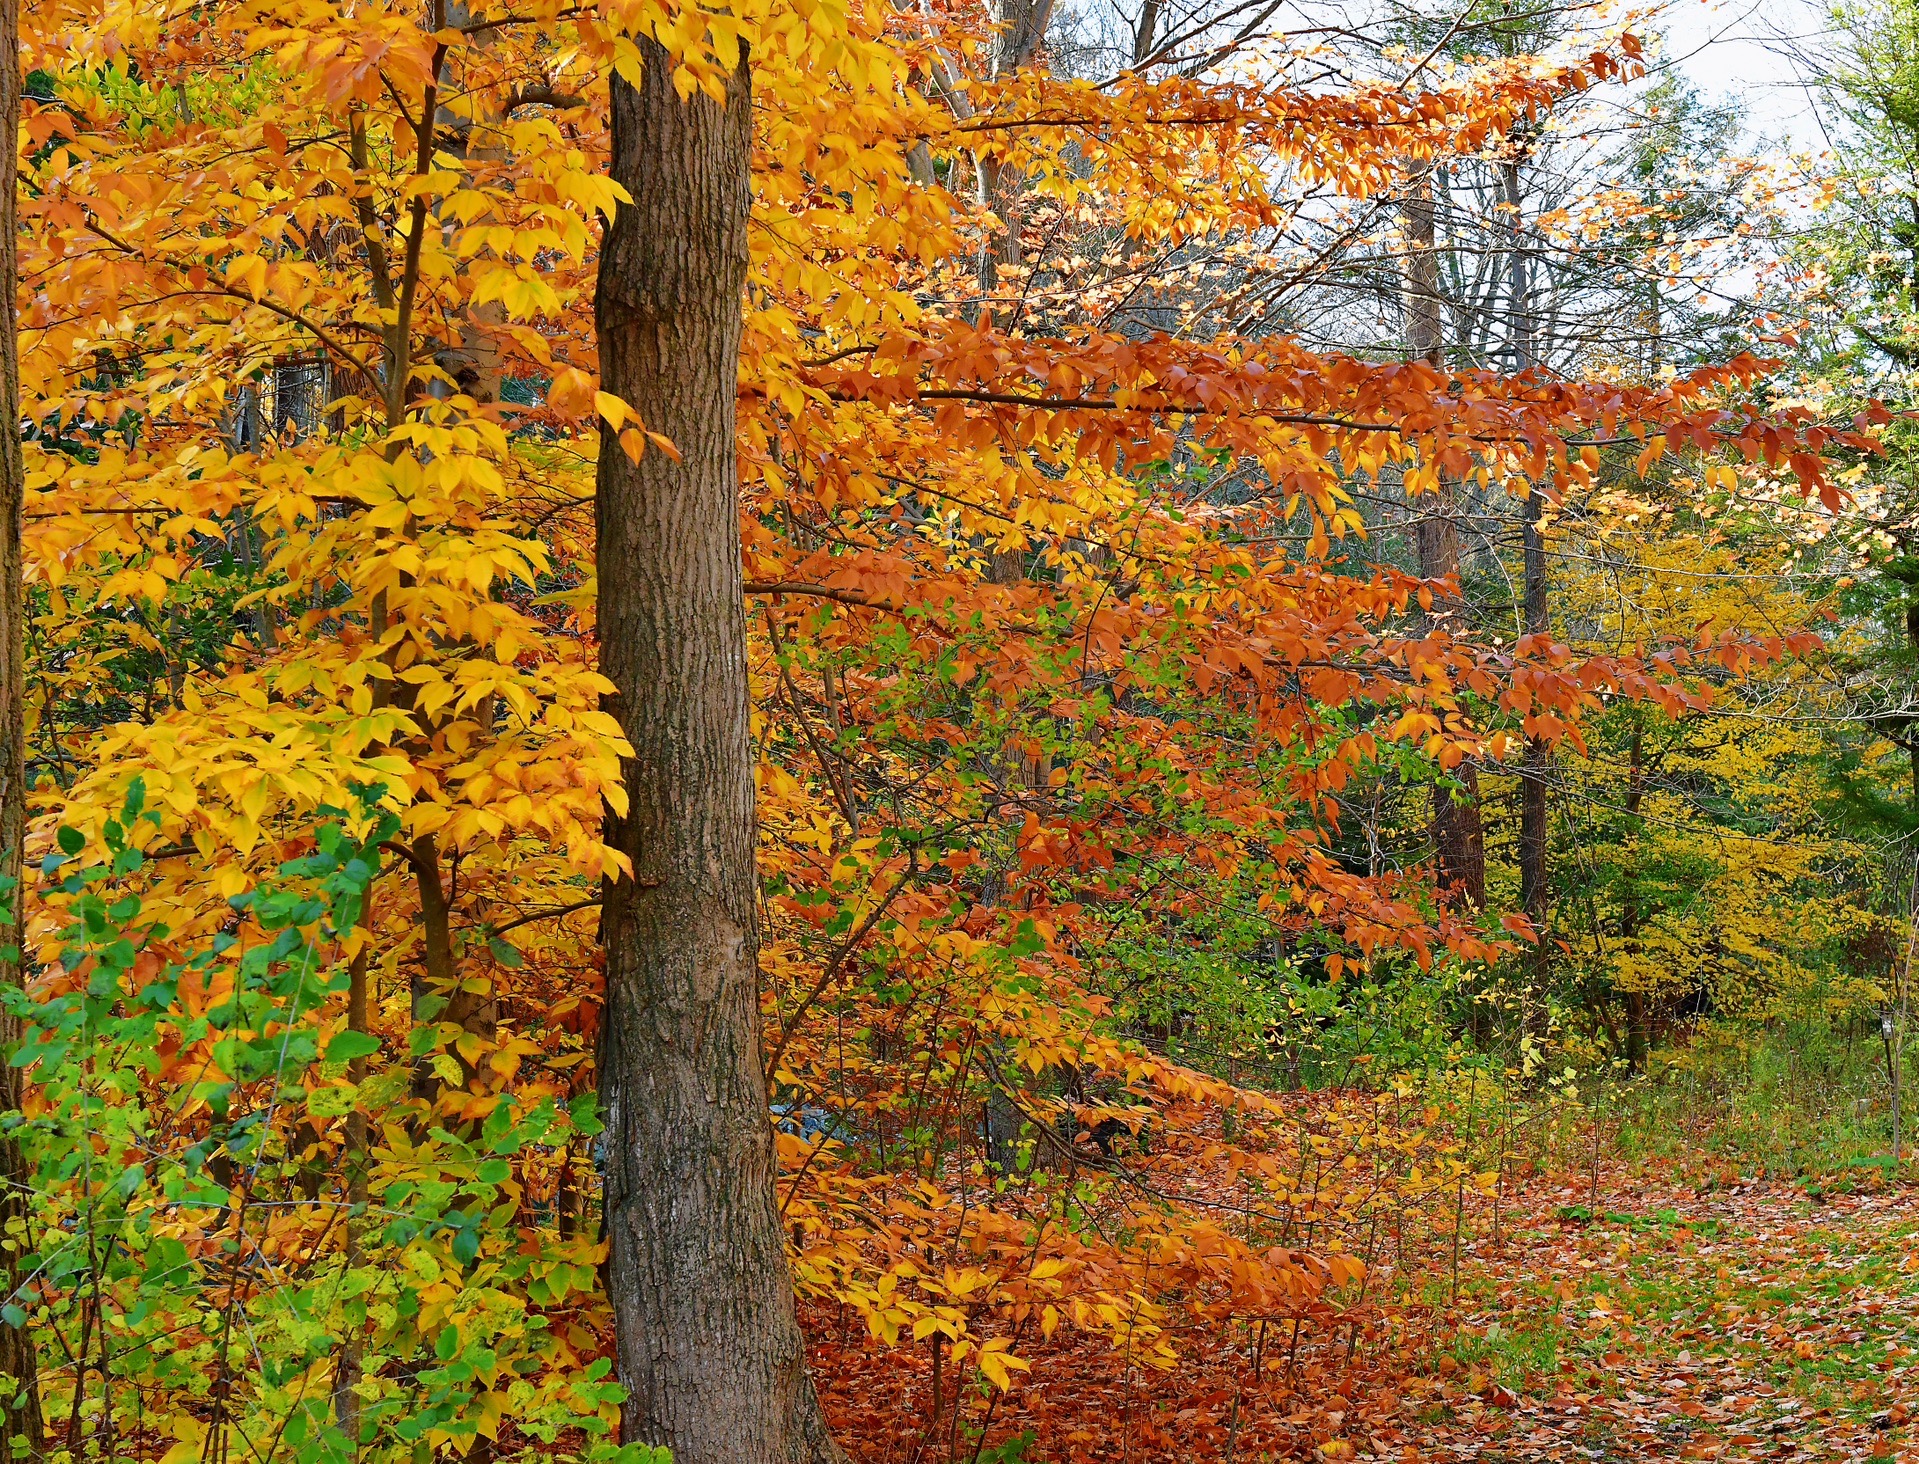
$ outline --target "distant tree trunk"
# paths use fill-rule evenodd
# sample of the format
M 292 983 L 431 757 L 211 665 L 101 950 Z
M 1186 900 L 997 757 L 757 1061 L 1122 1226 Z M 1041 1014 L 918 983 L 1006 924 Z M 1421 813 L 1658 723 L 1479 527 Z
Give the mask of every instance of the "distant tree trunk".
M 499 402 L 503 383 L 503 358 L 498 334 L 507 321 L 504 306 L 496 299 L 469 307 L 468 319 L 457 324 L 460 344 L 443 346 L 435 355 L 436 363 L 452 377 L 460 390 L 481 405 Z M 497 88 L 467 86 L 460 78 L 471 112 L 468 116 L 450 105 L 438 108 L 439 148 L 470 166 L 498 163 L 507 156 L 502 129 L 502 92 Z M 444 23 L 448 28 L 467 29 L 473 24 L 473 10 L 466 0 L 444 0 Z M 472 58 L 492 44 L 500 33 L 493 28 L 469 31 L 469 46 L 448 56 Z M 443 74 L 442 93 L 452 90 Z
M 1629 989 L 1624 993 L 1627 1010 L 1625 1053 L 1629 1067 L 1635 1071 L 1644 1070 L 1648 1047 L 1646 998 L 1643 990 Z M 1638 866 L 1636 851 L 1627 861 L 1625 888 L 1621 905 L 1620 930 L 1622 949 L 1629 953 L 1636 952 L 1641 917 L 1637 888 Z M 1630 837 L 1636 837 L 1643 792 L 1644 769 L 1642 731 L 1635 726 L 1629 745 L 1629 777 L 1626 801 Z
M 1539 937 L 1528 960 L 1530 989 L 1524 997 L 1527 1024 L 1536 1000 L 1543 1000 L 1551 961 L 1546 934 L 1549 902 L 1547 793 L 1552 758 L 1550 744 L 1543 738 L 1529 736 L 1523 755 L 1520 847 L 1521 903 Z M 1507 253 L 1510 329 L 1516 368 L 1522 372 L 1538 365 L 1531 287 L 1531 265 L 1523 240 L 1520 163 L 1515 157 L 1501 163 L 1501 187 L 1510 215 L 1511 240 Z M 1524 629 L 1528 635 L 1544 637 L 1549 631 L 1548 570 L 1540 524 L 1544 506 L 1543 483 L 1530 486 L 1523 515 Z
M 1903 1046 L 1910 1013 L 1911 976 L 1915 945 L 1919 945 L 1919 867 L 1915 867 L 1908 899 L 1909 910 L 1907 940 L 1903 957 L 1897 965 L 1892 1007 L 1881 1017 L 1881 1029 L 1885 1044 L 1890 1090 L 1892 1179 L 1897 1182 L 1902 1164 L 1903 1082 Z
M 1883 1029 L 1889 1078 L 1892 1176 L 1897 1179 L 1902 1163 L 1902 1110 L 1903 1022 L 1898 1014 L 1884 1018 Z
M 1627 1009 L 1626 1056 L 1630 1070 L 1644 1072 L 1650 1045 L 1646 992 L 1634 988 L 1624 993 Z M 1656 388 L 1663 374 L 1663 308 L 1660 282 L 1656 276 L 1648 280 L 1648 361 L 1647 384 Z M 1637 838 L 1644 777 L 1642 730 L 1635 725 L 1630 742 L 1627 811 L 1631 822 L 1629 835 Z M 1627 867 L 1627 881 L 1621 911 L 1622 944 L 1628 952 L 1636 951 L 1641 917 L 1637 888 L 1638 864 L 1636 852 Z
M 1443 372 L 1446 368 L 1439 270 L 1436 246 L 1432 173 L 1428 167 L 1415 176 L 1404 209 L 1408 240 L 1405 289 L 1409 354 Z M 1432 791 L 1433 835 L 1441 888 L 1457 891 L 1475 910 L 1485 905 L 1485 857 L 1476 768 L 1470 761 L 1461 764 L 1453 775 L 1463 786 L 1459 793 L 1436 784 Z M 1421 577 L 1429 579 L 1456 578 L 1460 571 L 1456 488 L 1449 478 L 1441 476 L 1437 491 L 1423 499 L 1416 512 L 1415 539 Z M 1435 605 L 1435 610 L 1463 615 L 1464 603 L 1456 597 Z
M 1663 346 L 1663 303 L 1658 277 L 1648 280 L 1648 385 L 1658 386 L 1664 369 Z
M 1892 1176 L 1896 1182 L 1902 1163 L 1903 1084 L 1903 1002 L 1898 1002 L 1881 1015 L 1881 1031 L 1888 1074 L 1891 1129 L 1891 1148 Z
M 988 1161 L 1004 1175 L 1011 1176 L 1016 1168 L 1020 1115 L 1012 1099 L 996 1081 L 989 1089 L 983 1111 L 983 1141 Z
M 1906 723 L 1905 732 L 1909 756 L 1910 778 L 1909 804 L 1914 809 L 1919 811 L 1919 719 Z M 1908 604 L 1905 620 L 1909 644 L 1915 655 L 1919 660 L 1919 600 Z
M 1007 164 L 995 153 L 976 154 L 979 204 L 996 214 L 1002 227 L 984 242 L 977 270 L 982 294 L 989 295 L 998 289 L 1001 267 L 1021 264 L 1022 200 L 1023 177 L 1018 169 Z M 1001 79 L 1030 64 L 1040 48 L 1055 0 L 1000 0 L 1001 37 L 995 75 Z
M 637 409 L 647 428 L 670 437 L 680 460 L 650 446 L 637 464 L 605 433 L 597 478 L 599 636 L 615 712 L 635 753 L 623 770 L 630 811 L 607 817 L 607 841 L 631 860 L 635 877 L 608 882 L 603 909 L 608 988 L 599 1059 L 606 1126 L 605 1221 L 625 1439 L 669 1447 L 677 1464 L 798 1464 L 840 1460 L 807 1375 L 775 1190 L 776 1156 L 761 1067 L 754 808 L 734 420 L 747 246 L 751 128 L 750 72 L 744 58 L 720 104 L 699 91 L 683 103 L 670 83 L 672 61 L 654 41 L 641 39 L 644 87 L 612 81 L 612 174 L 632 196 L 608 225 L 599 268 L 597 320 L 604 387 Z
M 0 738 L 0 877 L 5 879 L 8 916 L 0 933 L 0 981 L 18 987 L 24 980 L 24 836 L 26 816 L 25 742 L 26 700 L 24 685 L 25 617 L 21 534 L 24 508 L 24 463 L 19 433 L 20 383 L 17 336 L 16 151 L 12 144 L 0 149 L 0 317 L 0 552 Z M 44 1430 L 38 1394 L 36 1353 L 26 1327 L 0 1321 L 0 1419 L 9 1445 L 22 1440 L 30 1458 L 44 1455 Z M 0 2 L 0 129 L 8 140 L 16 135 L 20 114 L 21 78 L 18 41 L 18 0 Z M 26 1160 L 15 1138 L 0 1139 L 0 1228 L 25 1216 L 31 1188 Z M 21 1036 L 16 1020 L 0 1015 L 0 1113 L 21 1109 L 25 1073 L 4 1061 Z M 22 1280 L 16 1251 L 9 1250 L 0 1262 L 8 1302 L 25 1305 L 16 1294 Z
M 1158 42 L 1157 30 L 1162 0 L 1144 0 L 1135 28 L 1132 67 L 1135 71 L 1143 71 L 1153 55 Z

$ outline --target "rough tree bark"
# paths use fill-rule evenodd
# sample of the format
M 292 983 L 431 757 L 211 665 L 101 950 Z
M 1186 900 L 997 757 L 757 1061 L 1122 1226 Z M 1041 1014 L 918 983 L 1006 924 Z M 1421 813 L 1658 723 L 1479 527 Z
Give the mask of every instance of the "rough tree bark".
M 1446 368 L 1431 169 L 1422 169 L 1413 181 L 1403 208 L 1408 238 L 1405 284 L 1408 343 L 1410 355 L 1443 372 Z M 1454 771 L 1461 792 L 1435 785 L 1432 791 L 1433 834 L 1441 887 L 1456 890 L 1475 910 L 1485 906 L 1485 857 L 1476 768 L 1469 760 Z M 1458 576 L 1460 557 L 1455 484 L 1442 476 L 1437 491 L 1423 498 L 1414 528 L 1420 575 L 1427 580 Z M 1435 602 L 1435 613 L 1463 615 L 1463 602 L 1455 597 Z
M 652 447 L 634 464 L 608 432 L 598 465 L 598 607 L 603 670 L 617 689 L 609 702 L 635 752 L 623 771 L 631 809 L 608 817 L 608 842 L 631 859 L 635 877 L 608 882 L 603 909 L 608 1001 L 601 1036 L 608 1282 L 624 1388 L 623 1439 L 669 1446 L 677 1464 L 781 1464 L 840 1460 L 807 1375 L 775 1192 L 776 1158 L 760 1062 L 754 808 L 735 447 L 735 406 L 749 212 L 750 75 L 743 59 L 721 104 L 700 93 L 681 103 L 669 81 L 671 61 L 653 41 L 641 40 L 645 85 L 612 82 L 613 174 L 633 198 L 608 225 L 599 268 L 597 319 L 603 384 L 675 444 L 678 460 Z
M 19 436 L 20 392 L 16 313 L 17 268 L 16 223 L 17 158 L 11 142 L 18 129 L 22 83 L 18 42 L 18 0 L 0 0 L 0 134 L 10 141 L 0 152 L 0 327 L 0 501 L 0 669 L 0 874 L 8 882 L 7 915 L 0 939 L 0 981 L 17 986 L 23 977 L 25 778 L 24 604 L 21 538 L 25 469 Z M 23 1439 L 29 1456 L 38 1460 L 44 1454 L 44 1430 L 38 1394 L 36 1354 L 28 1330 L 0 1320 L 0 1420 L 8 1442 Z M 0 1139 L 0 1237 L 15 1217 L 24 1218 L 30 1189 L 25 1159 L 16 1141 Z M 3 1062 L 20 1035 L 13 1018 L 0 1016 L 0 1113 L 21 1107 L 23 1072 Z M 9 1301 L 21 1282 L 18 1250 L 0 1251 L 0 1273 Z

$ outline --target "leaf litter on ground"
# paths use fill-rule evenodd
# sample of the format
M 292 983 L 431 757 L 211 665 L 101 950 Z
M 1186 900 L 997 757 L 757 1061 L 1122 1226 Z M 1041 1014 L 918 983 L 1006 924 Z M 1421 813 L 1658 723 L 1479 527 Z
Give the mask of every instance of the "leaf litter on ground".
M 1144 1368 L 1103 1340 L 1061 1333 L 1023 1349 L 1036 1365 L 1009 1393 L 968 1392 L 955 1419 L 950 1378 L 936 1426 L 931 1415 L 931 1352 L 880 1348 L 827 1307 L 807 1314 L 815 1376 L 841 1438 L 856 1459 L 911 1464 L 1064 1461 L 1455 1460 L 1493 1464 L 1670 1459 L 1919 1462 L 1919 1187 L 1827 1192 L 1785 1179 L 1652 1175 L 1611 1166 L 1594 1193 L 1589 1176 L 1512 1187 L 1495 1237 L 1487 1214 L 1473 1217 L 1481 1232 L 1461 1240 L 1458 1267 L 1378 1278 L 1385 1300 L 1328 1309 L 1294 1322 L 1196 1324 L 1180 1333 L 1178 1366 L 1165 1372 Z

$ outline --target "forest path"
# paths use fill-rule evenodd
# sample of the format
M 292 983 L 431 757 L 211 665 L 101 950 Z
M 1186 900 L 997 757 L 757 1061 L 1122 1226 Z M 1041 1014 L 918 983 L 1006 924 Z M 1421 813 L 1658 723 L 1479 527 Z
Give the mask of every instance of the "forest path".
M 1594 1216 L 1583 1185 L 1542 1186 L 1504 1243 L 1473 1245 L 1461 1271 L 1460 1331 L 1431 1374 L 1409 1384 L 1395 1421 L 1372 1440 L 1374 1454 L 1502 1461 L 1687 1459 L 1919 1460 L 1919 1188 L 1823 1194 L 1783 1181 L 1742 1183 L 1718 1190 L 1659 1189 L 1619 1177 L 1602 1190 Z
M 1652 1460 L 1919 1462 L 1919 1187 L 1818 1195 L 1791 1181 L 1743 1182 L 1701 1191 L 1674 1165 L 1658 1176 L 1607 1168 L 1594 1206 L 1585 1176 L 1531 1176 L 1508 1193 L 1497 1242 L 1485 1209 L 1462 1245 L 1456 1295 L 1445 1236 L 1418 1246 L 1428 1265 L 1407 1296 L 1388 1297 L 1357 1346 L 1346 1325 L 1312 1329 L 1290 1346 L 1277 1331 L 1254 1386 L 1250 1326 L 1198 1326 L 1181 1334 L 1179 1363 L 1167 1373 L 1132 1366 L 1107 1340 L 1067 1331 L 1020 1349 L 1035 1365 L 1010 1394 L 969 1393 L 964 1416 L 933 1427 L 926 1350 L 881 1348 L 845 1317 L 813 1312 L 814 1372 L 841 1440 L 860 1464 L 1257 1464 L 1287 1459 L 1316 1464 L 1631 1464 Z M 1403 1291 L 1387 1272 L 1378 1281 L 1387 1293 Z

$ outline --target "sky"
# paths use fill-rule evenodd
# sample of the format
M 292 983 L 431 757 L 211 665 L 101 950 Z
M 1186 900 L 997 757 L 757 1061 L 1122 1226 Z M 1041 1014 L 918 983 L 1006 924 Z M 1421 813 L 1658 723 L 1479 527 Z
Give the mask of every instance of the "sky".
M 1828 22 L 1824 5 L 1810 0 L 1675 0 L 1663 19 L 1667 37 L 1665 54 L 1708 96 L 1738 99 L 1751 132 L 1814 152 L 1824 151 L 1825 143 L 1811 103 L 1786 43 L 1817 44 Z

